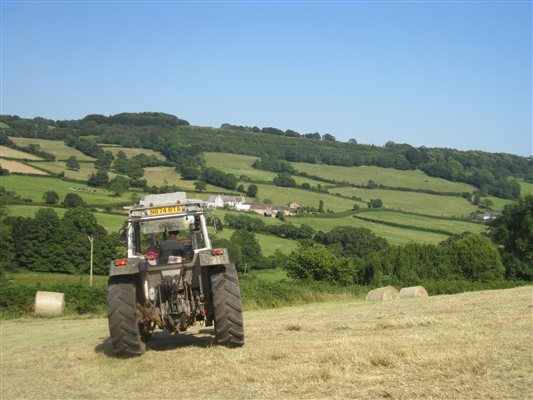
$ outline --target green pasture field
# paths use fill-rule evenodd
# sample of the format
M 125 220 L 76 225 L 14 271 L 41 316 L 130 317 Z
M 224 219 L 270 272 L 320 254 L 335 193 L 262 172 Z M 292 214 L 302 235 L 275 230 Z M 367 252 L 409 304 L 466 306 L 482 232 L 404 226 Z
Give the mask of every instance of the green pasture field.
M 345 181 L 354 184 L 361 184 L 365 185 L 372 179 L 375 183 L 393 187 L 400 187 L 416 189 L 426 189 L 441 192 L 473 192 L 476 188 L 464 183 L 454 182 L 439 178 L 431 177 L 418 170 L 413 170 L 403 171 L 390 168 L 385 168 L 373 166 L 351 167 L 334 166 L 322 164 L 298 163 L 293 161 L 292 165 L 300 172 L 306 172 L 312 175 L 334 180 L 339 181 Z
M 67 178 L 85 181 L 89 178 L 91 174 L 96 172 L 94 165 L 94 163 L 84 162 L 80 163 L 80 170 L 71 170 L 67 169 L 65 161 L 54 161 L 52 162 L 34 162 L 29 164 L 39 168 L 41 168 L 53 174 L 58 174 L 63 172 Z M 110 179 L 118 175 L 112 172 L 107 172 Z
M 24 272 L 7 272 L 6 275 L 7 280 L 8 280 L 21 285 L 32 286 L 39 283 L 44 286 L 60 284 L 82 284 L 89 285 L 89 275 L 73 275 L 56 273 L 38 272 L 22 271 Z M 100 275 L 93 275 L 93 286 L 100 287 L 106 287 L 107 285 L 108 277 Z
M 276 205 L 286 205 L 291 202 L 295 201 L 299 203 L 303 206 L 309 206 L 318 208 L 320 199 L 324 202 L 324 209 L 330 209 L 336 212 L 351 210 L 356 201 L 337 197 L 329 194 L 314 192 L 302 189 L 281 187 L 272 185 L 258 184 L 258 196 L 261 202 L 267 199 L 271 200 Z M 358 204 L 361 206 L 364 204 L 360 203 Z
M 226 173 L 230 173 L 240 178 L 241 175 L 245 175 L 253 181 L 272 181 L 277 175 L 277 173 L 266 171 L 256 169 L 252 167 L 253 162 L 259 157 L 236 154 L 212 152 L 205 152 L 204 157 L 208 166 L 216 168 Z M 294 176 L 295 181 L 299 186 L 303 183 L 308 183 L 312 186 L 316 186 L 320 183 L 323 187 L 325 182 L 298 176 Z M 241 182 L 243 184 L 247 187 L 247 182 Z
M 130 202 L 132 192 L 128 192 L 118 197 L 113 197 L 107 189 L 96 188 L 96 192 L 84 191 L 74 191 L 69 188 L 83 188 L 92 189 L 88 186 L 80 183 L 64 181 L 58 178 L 48 177 L 41 177 L 18 175 L 0 176 L 0 186 L 3 186 L 6 190 L 15 192 L 24 198 L 27 198 L 37 202 L 41 202 L 43 194 L 47 191 L 54 191 L 58 193 L 61 202 L 68 193 L 74 193 L 82 197 L 87 204 L 101 204 L 110 205 L 120 203 Z
M 407 192 L 393 190 L 371 189 L 362 189 L 349 187 L 337 188 L 331 191 L 347 196 L 356 196 L 362 198 L 366 203 L 372 199 L 381 199 L 385 208 L 402 210 L 402 211 L 418 213 L 439 216 L 467 216 L 478 209 L 478 208 L 461 197 L 432 195 L 423 193 Z
M 98 224 L 105 228 L 108 233 L 116 232 L 120 229 L 127 218 L 127 215 L 120 215 L 95 212 L 94 214 L 97 220 Z M 46 206 L 28 205 L 9 205 L 8 208 L 10 216 L 30 217 L 34 217 L 37 211 L 41 208 L 46 208 Z M 61 218 L 67 209 L 66 208 L 51 207 Z
M 387 239 L 391 244 L 398 245 L 407 243 L 412 241 L 425 243 L 436 244 L 448 238 L 448 236 L 443 234 L 439 234 L 395 227 L 364 221 L 349 216 L 344 218 L 310 217 L 288 219 L 295 224 L 306 224 L 319 231 L 327 232 L 338 226 L 349 226 L 360 227 L 369 229 L 377 235 Z
M 240 215 L 244 212 L 233 211 L 227 210 L 220 208 L 209 208 L 207 211 L 207 215 L 213 217 L 217 217 L 224 221 L 224 216 L 227 214 Z M 280 224 L 283 222 L 278 219 L 269 217 L 265 217 L 255 213 L 251 212 L 246 212 L 245 215 L 255 218 L 260 219 L 267 225 Z M 295 223 L 299 225 L 296 218 Z
M 18 159 L 27 160 L 41 160 L 41 158 L 29 153 L 9 148 L 9 147 L 4 146 L 0 146 L 0 156 L 3 157 Z
M 387 211 L 373 211 L 371 212 L 363 212 L 359 214 L 362 217 L 370 218 L 382 221 L 414 226 L 423 228 L 438 229 L 444 230 L 456 234 L 467 232 L 481 233 L 487 230 L 487 225 L 472 223 L 464 221 L 457 221 L 440 219 L 410 214 L 398 213 Z
M 174 167 L 169 167 L 161 166 L 159 167 L 149 167 L 144 169 L 144 174 L 143 178 L 147 180 L 147 185 L 152 186 L 175 185 L 187 191 L 193 192 L 195 191 L 194 180 L 185 180 L 181 179 L 181 175 L 176 171 Z M 207 191 L 216 192 L 222 192 L 227 189 L 224 189 L 208 184 L 206 188 Z M 204 198 L 205 196 L 196 193 L 192 196 L 195 198 Z
M 531 183 L 526 182 L 522 180 L 520 180 L 519 183 L 521 187 L 521 194 L 522 196 L 529 195 L 533 195 L 533 184 Z
M 102 149 L 106 151 L 111 151 L 115 155 L 120 151 L 124 152 L 128 158 L 132 158 L 140 154 L 144 154 L 147 156 L 154 156 L 160 160 L 165 160 L 165 158 L 162 154 L 151 149 L 137 148 L 130 148 L 118 146 L 101 145 Z
M 16 145 L 21 146 L 26 146 L 30 144 L 38 144 L 43 151 L 50 153 L 55 155 L 57 160 L 65 160 L 71 157 L 71 156 L 75 156 L 77 160 L 94 160 L 94 158 L 90 157 L 75 149 L 70 147 L 66 146 L 63 141 L 57 140 L 51 140 L 31 138 L 9 137 Z
M 500 211 L 501 211 L 506 205 L 515 203 L 515 201 L 507 199 L 504 199 L 492 196 L 487 196 L 489 197 L 482 197 L 482 200 L 487 199 L 491 200 L 493 203 L 492 209 L 493 208 Z
M 268 256 L 274 254 L 275 251 L 278 250 L 285 254 L 288 254 L 293 251 L 297 247 L 298 243 L 296 240 L 288 239 L 281 238 L 273 235 L 264 234 L 260 233 L 254 233 L 255 236 L 261 248 L 263 256 Z M 235 230 L 228 228 L 223 228 L 225 229 L 214 234 L 210 228 L 210 236 L 211 240 L 218 239 L 228 239 L 228 241 Z
M 293 279 L 287 276 L 287 271 L 281 268 L 275 268 L 277 269 L 254 270 L 250 272 L 250 275 L 255 277 L 263 281 L 270 282 L 276 282 L 284 279 L 289 280 Z

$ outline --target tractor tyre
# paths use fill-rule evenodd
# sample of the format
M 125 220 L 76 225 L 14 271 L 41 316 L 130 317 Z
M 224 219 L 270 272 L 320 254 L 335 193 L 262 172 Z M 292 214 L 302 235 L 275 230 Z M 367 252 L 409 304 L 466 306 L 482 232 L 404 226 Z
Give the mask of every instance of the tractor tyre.
M 217 343 L 231 348 L 244 346 L 244 332 L 242 308 L 237 272 L 233 264 L 222 265 L 218 271 L 214 271 L 210 278 L 213 302 L 215 330 Z
M 108 296 L 107 300 L 109 329 L 114 352 L 117 356 L 126 357 L 142 355 L 145 351 L 146 347 L 141 338 L 137 317 L 136 307 L 137 301 L 137 280 L 135 276 L 113 276 L 109 278 L 108 287 Z

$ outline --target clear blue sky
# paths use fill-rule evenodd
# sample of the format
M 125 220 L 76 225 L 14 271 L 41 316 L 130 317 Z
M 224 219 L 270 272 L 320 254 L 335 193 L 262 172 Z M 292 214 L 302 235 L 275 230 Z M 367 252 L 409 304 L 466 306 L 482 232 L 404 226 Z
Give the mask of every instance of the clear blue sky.
M 390 140 L 400 143 L 532 155 L 532 6 L 530 1 L 442 1 L 230 2 L 12 1 L 1 0 L 1 113 L 30 117 L 40 116 L 56 119 L 77 119 L 94 112 L 107 115 L 125 111 L 160 111 L 174 114 L 196 125 L 215 126 L 225 123 L 334 134 L 340 141 L 355 138 L 358 142 L 382 145 Z

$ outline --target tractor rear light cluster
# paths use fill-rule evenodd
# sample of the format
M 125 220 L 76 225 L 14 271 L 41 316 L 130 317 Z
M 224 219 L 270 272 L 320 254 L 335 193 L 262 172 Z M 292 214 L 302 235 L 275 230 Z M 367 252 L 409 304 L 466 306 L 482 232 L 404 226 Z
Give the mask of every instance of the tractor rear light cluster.
M 114 260 L 114 265 L 117 267 L 123 267 L 127 265 L 127 259 L 117 259 L 119 260 Z
M 224 249 L 218 248 L 217 249 L 213 249 L 211 252 L 212 255 L 214 256 L 223 255 L 224 253 Z

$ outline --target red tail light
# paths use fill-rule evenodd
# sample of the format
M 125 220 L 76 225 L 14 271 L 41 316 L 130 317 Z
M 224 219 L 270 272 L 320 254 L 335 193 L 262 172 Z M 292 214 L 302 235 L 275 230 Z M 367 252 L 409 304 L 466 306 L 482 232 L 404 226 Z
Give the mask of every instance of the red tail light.
M 219 248 L 217 249 L 213 249 L 211 252 L 211 253 L 213 256 L 222 255 L 224 254 L 224 249 Z
M 114 261 L 114 265 L 117 267 L 122 267 L 127 265 L 127 259 L 119 259 Z

